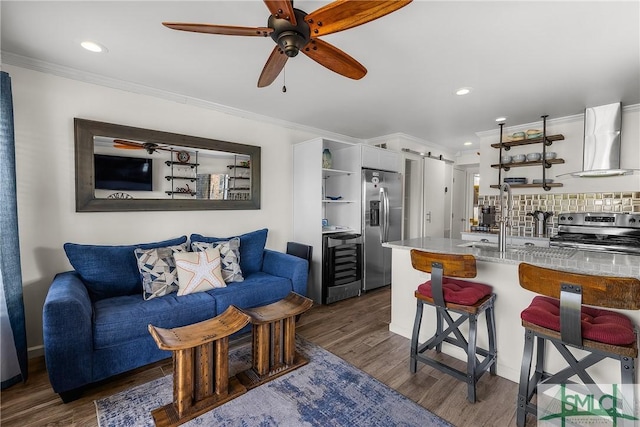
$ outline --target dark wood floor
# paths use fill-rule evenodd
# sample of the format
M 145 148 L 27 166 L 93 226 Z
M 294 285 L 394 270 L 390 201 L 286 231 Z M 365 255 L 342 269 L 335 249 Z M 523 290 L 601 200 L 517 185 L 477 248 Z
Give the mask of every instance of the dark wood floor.
M 515 426 L 515 405 L 517 384 L 499 377 L 483 376 L 478 385 L 478 400 L 474 405 L 466 401 L 466 385 L 420 363 L 417 374 L 410 374 L 408 366 L 409 340 L 387 331 L 390 320 L 390 292 L 389 287 L 369 292 L 365 295 L 326 306 L 316 306 L 302 316 L 298 324 L 298 333 L 303 337 L 321 346 L 359 368 L 448 421 L 457 426 Z M 90 389 L 80 399 L 65 405 L 51 389 L 42 357 L 31 360 L 29 378 L 26 384 L 17 384 L 1 393 L 0 424 L 5 427 L 56 426 L 97 426 L 93 401 L 168 374 L 172 372 L 171 359 L 161 361 L 111 379 Z M 529 417 L 529 425 L 535 425 L 534 417 Z M 463 362 L 455 361 L 460 369 L 464 367 Z M 449 363 L 453 359 L 443 356 Z

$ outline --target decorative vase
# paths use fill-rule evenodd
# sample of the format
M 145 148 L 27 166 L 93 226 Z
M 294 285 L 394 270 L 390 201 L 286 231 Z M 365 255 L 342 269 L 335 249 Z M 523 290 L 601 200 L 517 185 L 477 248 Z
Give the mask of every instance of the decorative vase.
M 322 156 L 322 167 L 326 169 L 330 169 L 332 166 L 332 156 L 330 150 L 325 148 L 323 151 Z

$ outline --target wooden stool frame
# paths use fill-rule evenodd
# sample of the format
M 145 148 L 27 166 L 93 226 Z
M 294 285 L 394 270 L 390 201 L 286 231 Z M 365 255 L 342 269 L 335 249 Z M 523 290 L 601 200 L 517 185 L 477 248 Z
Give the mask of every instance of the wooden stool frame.
M 149 325 L 148 329 L 160 349 L 173 351 L 173 402 L 152 411 L 152 416 L 157 427 L 180 425 L 231 400 L 247 391 L 235 376 L 229 378 L 229 335 L 239 331 L 250 322 L 250 317 L 231 305 L 225 312 L 214 318 L 187 326 L 170 329 L 165 329 Z
M 313 307 L 313 301 L 292 291 L 287 297 L 272 304 L 251 309 L 241 310 L 249 317 L 252 324 L 252 367 L 237 374 L 238 379 L 247 389 L 251 389 L 300 367 L 308 363 L 308 360 L 295 351 L 295 325 L 296 317 Z
M 531 402 L 539 384 L 576 384 L 568 379 L 576 375 L 582 382 L 582 388 L 595 396 L 601 396 L 603 393 L 585 369 L 607 358 L 616 359 L 620 364 L 622 395 L 628 402 L 634 400 L 635 362 L 638 354 L 637 343 L 637 330 L 635 343 L 628 345 L 613 345 L 582 339 L 580 315 L 582 304 L 600 307 L 633 310 L 640 310 L 640 280 L 628 277 L 595 276 L 554 270 L 523 263 L 519 265 L 519 280 L 522 288 L 560 300 L 560 333 L 522 320 L 522 324 L 525 329 L 525 340 L 519 386 L 516 416 L 517 427 L 524 427 L 527 414 L 537 415 L 537 406 Z M 567 367 L 556 373 L 545 372 L 545 347 L 547 340 L 555 347 L 567 363 Z M 568 348 L 576 348 L 589 353 L 581 359 L 577 359 Z M 536 364 L 532 375 L 531 370 L 534 348 L 535 343 Z
M 487 370 L 495 376 L 497 356 L 494 303 L 496 295 L 492 294 L 471 306 L 444 302 L 442 287 L 443 276 L 453 277 L 472 278 L 476 276 L 475 258 L 471 255 L 440 254 L 411 250 L 412 265 L 417 270 L 431 273 L 432 299 L 415 291 L 417 305 L 411 342 L 410 359 L 410 371 L 414 374 L 417 370 L 417 361 L 422 362 L 467 384 L 467 399 L 473 404 L 476 400 L 476 383 Z M 428 350 L 434 349 L 440 354 L 443 341 L 463 349 L 467 355 L 467 371 L 459 370 L 423 354 Z M 420 346 L 418 341 L 425 303 L 436 308 L 436 333 Z M 485 312 L 488 331 L 489 349 L 484 349 L 477 346 L 477 318 Z M 468 341 L 458 328 L 467 320 L 469 323 Z M 454 320 L 450 314 L 452 312 L 458 314 L 458 318 Z M 447 328 L 443 330 L 443 321 L 447 323 Z M 484 356 L 481 363 L 476 356 Z

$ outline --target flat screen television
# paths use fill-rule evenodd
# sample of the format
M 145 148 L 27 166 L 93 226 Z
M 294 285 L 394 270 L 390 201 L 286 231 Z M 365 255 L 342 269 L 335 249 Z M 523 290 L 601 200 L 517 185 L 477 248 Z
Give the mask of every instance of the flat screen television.
M 118 190 L 141 191 L 152 191 L 152 159 L 148 158 L 139 158 L 94 154 L 95 186 L 96 189 Z

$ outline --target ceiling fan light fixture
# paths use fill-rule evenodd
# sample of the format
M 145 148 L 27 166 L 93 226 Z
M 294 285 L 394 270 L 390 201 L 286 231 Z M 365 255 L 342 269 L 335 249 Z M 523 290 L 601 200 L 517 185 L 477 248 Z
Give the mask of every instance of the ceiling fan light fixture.
M 495 121 L 499 123 L 504 122 L 506 121 L 506 117 L 502 116 L 495 119 Z
M 454 93 L 459 96 L 463 96 L 468 94 L 471 92 L 472 88 L 468 87 L 464 87 L 460 88 Z
M 288 57 L 294 57 L 298 54 L 299 50 L 303 48 L 308 42 L 303 36 L 298 33 L 294 31 L 285 31 L 287 32 L 280 33 L 278 37 L 277 43 L 283 51 Z

